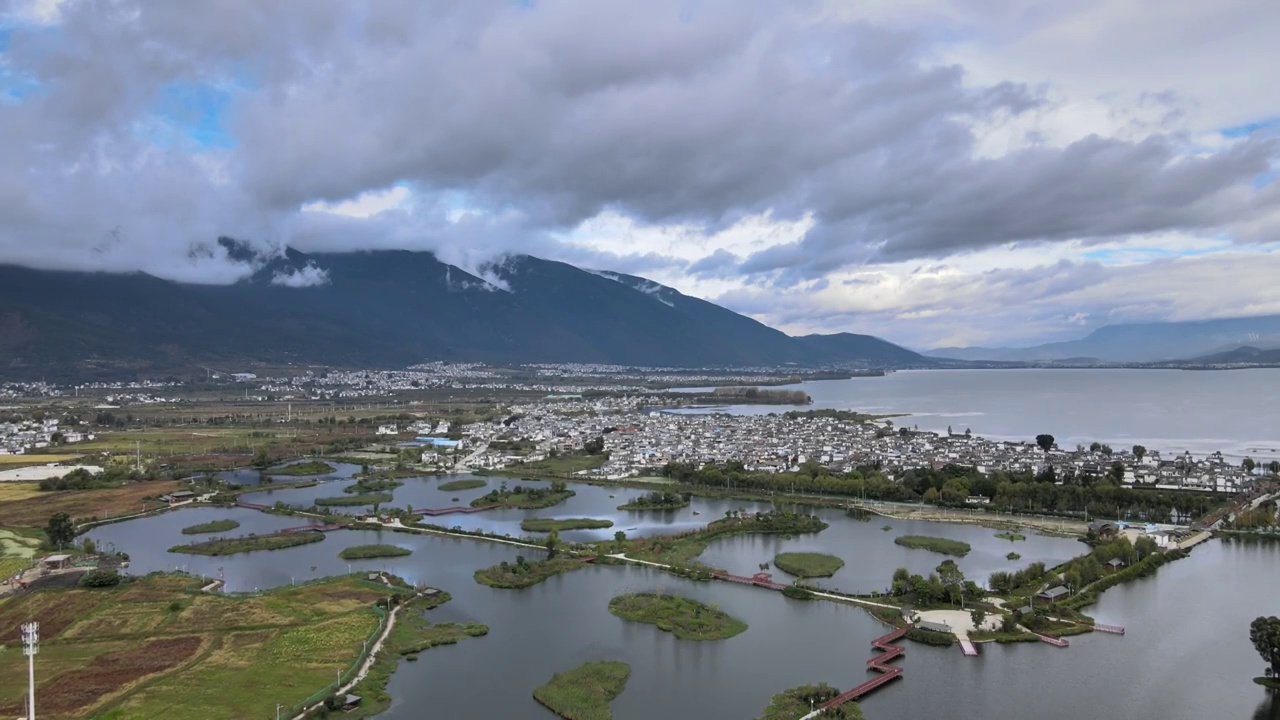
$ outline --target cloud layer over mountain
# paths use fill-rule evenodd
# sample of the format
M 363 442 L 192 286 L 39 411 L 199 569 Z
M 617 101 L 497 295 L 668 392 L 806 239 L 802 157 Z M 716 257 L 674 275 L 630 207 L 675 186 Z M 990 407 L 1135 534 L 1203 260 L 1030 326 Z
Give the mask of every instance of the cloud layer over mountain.
M 229 235 L 268 249 L 349 250 L 388 247 L 435 250 L 444 260 L 472 269 L 507 252 L 529 253 L 603 269 L 644 274 L 793 330 L 863 330 L 922 345 L 1044 338 L 1108 320 L 1280 310 L 1278 291 L 1252 278 L 1279 270 L 1280 184 L 1275 182 L 1280 92 L 1253 70 L 1230 65 L 1243 44 L 1280 63 L 1259 27 L 1280 31 L 1280 6 L 1264 0 L 1235 0 L 1215 6 L 1211 24 L 1195 2 L 1162 3 L 1160 17 L 1148 22 L 1139 2 L 1085 2 L 1048 12 L 1020 0 L 917 0 L 905 3 L 763 2 L 753 0 L 537 1 L 415 0 L 286 3 L 140 0 L 8 0 L 0 9 L 0 261 L 45 267 L 148 272 L 185 281 L 227 283 L 251 271 L 211 239 Z M 1235 287 L 1170 294 L 1157 277 L 1208 278 L 1225 266 L 1240 267 Z M 290 286 L 324 283 L 323 268 L 278 279 Z M 1187 55 L 1200 61 L 1195 79 L 1182 80 Z M 1127 28 L 1133 48 L 1113 45 Z

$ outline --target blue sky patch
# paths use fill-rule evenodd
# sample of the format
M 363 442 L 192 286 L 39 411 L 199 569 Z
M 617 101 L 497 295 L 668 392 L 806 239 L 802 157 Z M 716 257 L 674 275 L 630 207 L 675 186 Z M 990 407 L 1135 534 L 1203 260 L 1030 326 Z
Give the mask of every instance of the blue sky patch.
M 1280 132 L 1280 117 L 1276 117 L 1223 129 L 1219 132 L 1223 137 L 1231 139 L 1245 138 L 1258 132 L 1270 133 L 1273 132 Z
M 225 127 L 226 115 L 232 99 L 227 91 L 205 83 L 174 82 L 167 84 L 160 89 L 156 112 L 175 127 L 182 134 L 203 148 L 227 148 L 236 146 L 236 140 Z

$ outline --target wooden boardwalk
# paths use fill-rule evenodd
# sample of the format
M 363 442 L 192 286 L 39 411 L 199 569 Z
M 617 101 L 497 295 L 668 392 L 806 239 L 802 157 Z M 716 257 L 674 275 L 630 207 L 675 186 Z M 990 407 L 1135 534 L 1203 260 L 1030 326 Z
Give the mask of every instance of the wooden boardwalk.
M 414 515 L 428 516 L 432 517 L 451 514 L 468 514 L 486 511 L 499 507 L 499 505 L 487 505 L 477 507 L 461 506 L 433 509 L 417 509 L 413 511 Z
M 772 575 L 768 573 L 757 573 L 750 577 L 734 575 L 723 571 L 712 572 L 712 577 L 722 580 L 742 584 L 753 585 L 779 591 L 785 589 L 788 585 L 777 583 L 772 581 Z
M 976 656 L 979 654 L 976 645 L 967 639 L 961 639 L 959 643 L 964 656 Z
M 911 626 L 907 625 L 873 640 L 871 644 L 873 649 L 881 652 L 869 659 L 866 664 L 867 669 L 875 671 L 881 674 L 824 703 L 819 710 L 807 717 L 816 717 L 826 711 L 848 702 L 858 699 L 901 676 L 904 672 L 901 667 L 886 664 L 905 654 L 905 648 L 894 643 L 905 635 Z

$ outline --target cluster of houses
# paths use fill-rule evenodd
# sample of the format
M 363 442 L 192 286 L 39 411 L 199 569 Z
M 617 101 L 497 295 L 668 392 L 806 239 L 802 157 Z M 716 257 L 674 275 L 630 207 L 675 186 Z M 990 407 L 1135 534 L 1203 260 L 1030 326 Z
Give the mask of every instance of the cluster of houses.
M 1100 447 L 1045 451 L 1034 443 L 987 440 L 970 432 L 936 433 L 894 428 L 891 421 L 873 422 L 810 414 L 789 417 L 784 413 L 728 415 L 655 409 L 647 397 L 593 399 L 567 398 L 514 407 L 508 420 L 464 426 L 464 434 L 477 447 L 492 443 L 492 450 L 475 453 L 467 462 L 470 467 L 499 468 L 515 463 L 540 460 L 553 452 L 576 452 L 596 438 L 602 438 L 609 458 L 601 467 L 587 472 L 603 478 L 617 479 L 637 475 L 670 462 L 700 464 L 739 461 L 748 471 L 791 472 L 812 461 L 838 472 L 874 465 L 890 476 L 915 468 L 941 468 L 948 465 L 970 466 L 982 472 L 1043 473 L 1052 466 L 1057 479 L 1067 474 L 1107 474 L 1118 461 L 1123 468 L 1121 484 L 1143 484 L 1165 489 L 1194 489 L 1233 492 L 1246 488 L 1256 476 L 1217 453 L 1197 459 L 1188 454 L 1164 459 L 1157 450 L 1136 455 Z M 511 444 L 522 443 L 526 450 L 512 453 Z
M 56 419 L 43 419 L 41 420 L 25 420 L 18 422 L 0 422 L 0 455 L 18 455 L 27 454 L 61 444 L 77 443 L 95 439 L 95 434 L 68 427 L 60 427 L 60 421 Z

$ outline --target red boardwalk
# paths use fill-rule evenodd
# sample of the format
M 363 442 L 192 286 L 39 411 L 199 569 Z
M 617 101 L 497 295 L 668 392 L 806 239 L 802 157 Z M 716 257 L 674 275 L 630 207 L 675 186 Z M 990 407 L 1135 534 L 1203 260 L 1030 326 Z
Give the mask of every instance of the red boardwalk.
M 905 635 L 910 626 L 897 629 L 872 641 L 872 648 L 883 652 L 867 660 L 867 669 L 877 671 L 881 674 L 832 699 L 821 706 L 821 710 L 826 711 L 850 701 L 856 700 L 903 674 L 902 668 L 887 665 L 887 663 L 905 654 L 905 648 L 892 644 Z
M 291 534 L 310 531 L 327 532 L 343 528 L 344 526 L 336 524 L 329 524 L 327 525 L 309 525 L 292 527 L 278 531 L 281 534 Z
M 734 575 L 722 571 L 718 571 L 711 574 L 714 578 L 741 584 L 753 585 L 779 591 L 785 589 L 787 585 L 779 583 L 773 582 L 771 574 L 767 573 L 758 573 L 750 577 Z
M 435 509 L 422 509 L 414 510 L 413 514 L 427 516 L 436 516 L 459 513 L 467 514 L 485 511 L 498 507 L 498 505 L 489 505 L 477 507 L 467 507 L 459 506 Z

